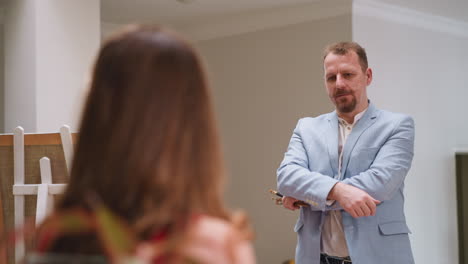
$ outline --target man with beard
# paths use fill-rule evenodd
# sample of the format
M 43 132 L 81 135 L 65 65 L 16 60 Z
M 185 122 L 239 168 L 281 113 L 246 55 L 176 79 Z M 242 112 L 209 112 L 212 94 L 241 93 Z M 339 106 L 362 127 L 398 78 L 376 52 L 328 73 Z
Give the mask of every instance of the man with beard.
M 414 123 L 411 117 L 378 109 L 367 99 L 367 88 L 372 82 L 372 70 L 368 66 L 366 51 L 355 42 L 341 42 L 327 46 L 324 53 L 324 76 L 327 92 L 336 109 L 334 112 L 311 118 L 301 118 L 294 131 L 283 160 L 277 172 L 278 190 L 284 195 L 283 206 L 291 210 L 299 209 L 296 202 L 303 201 L 310 205 L 300 209 L 300 216 L 294 229 L 298 235 L 298 244 L 296 250 L 296 264 L 332 264 L 337 263 L 378 264 L 414 264 L 404 212 L 404 198 L 403 194 L 404 180 L 412 162 L 414 141 Z

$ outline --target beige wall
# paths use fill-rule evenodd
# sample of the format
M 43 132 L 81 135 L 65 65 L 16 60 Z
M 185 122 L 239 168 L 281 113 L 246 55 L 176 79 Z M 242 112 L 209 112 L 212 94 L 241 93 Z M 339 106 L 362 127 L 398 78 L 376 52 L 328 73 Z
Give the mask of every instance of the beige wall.
M 253 223 L 256 233 L 255 245 L 259 263 L 280 263 L 285 260 L 293 258 L 296 242 L 296 236 L 292 229 L 298 213 L 289 212 L 273 204 L 267 191 L 270 188 L 276 188 L 276 170 L 281 161 L 298 118 L 305 116 L 314 116 L 332 110 L 322 80 L 322 50 L 325 45 L 334 41 L 351 39 L 351 15 L 337 17 L 216 39 L 199 42 L 197 46 L 204 57 L 209 70 L 215 96 L 216 111 L 221 129 L 225 153 L 230 176 L 228 184 L 227 199 L 231 207 L 246 209 Z

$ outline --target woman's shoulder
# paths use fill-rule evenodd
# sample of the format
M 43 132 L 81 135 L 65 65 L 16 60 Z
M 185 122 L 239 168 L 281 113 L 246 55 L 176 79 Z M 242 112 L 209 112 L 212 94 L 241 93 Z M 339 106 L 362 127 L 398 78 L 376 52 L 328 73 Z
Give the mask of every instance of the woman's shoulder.
M 186 251 L 187 254 L 201 260 L 201 263 L 241 263 L 246 264 L 255 263 L 251 242 L 241 229 L 233 222 L 211 216 L 203 215 L 197 215 L 191 224 L 189 230 Z
M 243 235 L 241 231 L 233 223 L 226 220 L 210 216 L 204 215 L 198 215 L 191 224 L 188 233 L 189 237 L 189 241 L 203 241 L 207 245 L 211 247 L 222 248 L 226 247 L 228 248 L 237 245 L 237 244 L 247 242 L 247 239 Z
M 201 235 L 207 237 L 211 237 L 221 239 L 219 238 L 224 238 L 235 235 L 237 229 L 232 222 L 219 218 L 206 215 L 198 215 L 194 217 L 194 221 L 191 224 L 191 231 L 196 234 Z

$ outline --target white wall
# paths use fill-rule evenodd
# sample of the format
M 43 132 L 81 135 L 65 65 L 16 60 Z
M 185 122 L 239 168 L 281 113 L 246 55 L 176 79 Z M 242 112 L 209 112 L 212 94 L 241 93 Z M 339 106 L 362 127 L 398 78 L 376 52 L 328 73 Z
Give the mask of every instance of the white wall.
M 468 82 L 465 76 L 468 68 L 468 55 L 465 50 L 468 45 L 468 35 L 443 33 L 440 26 L 438 32 L 375 17 L 374 14 L 363 14 L 359 9 L 353 8 L 353 39 L 363 45 L 368 53 L 370 66 L 374 69 L 374 81 L 369 90 L 370 99 L 379 107 L 393 111 L 407 113 L 414 117 L 416 125 L 416 135 L 415 156 L 412 168 L 406 180 L 406 213 L 409 226 L 412 231 L 411 240 L 416 263 L 438 264 L 443 263 L 458 263 L 458 251 L 454 148 L 468 146 L 468 129 L 466 101 L 468 97 Z M 406 17 L 408 22 L 421 14 L 414 14 L 414 18 Z M 435 20 L 427 19 L 428 23 Z
M 35 131 L 37 127 L 36 122 L 36 91 L 34 89 L 37 77 L 35 72 L 36 64 L 35 51 L 34 47 L 36 42 L 35 33 L 35 17 L 36 19 L 35 6 L 33 3 L 27 4 L 25 0 L 20 0 L 16 1 L 9 1 L 5 9 L 5 33 L 4 37 L 5 51 L 5 80 L 4 84 L 5 114 L 5 131 L 11 133 L 15 127 L 19 125 L 29 132 Z
M 22 126 L 26 132 L 55 132 L 64 124 L 70 125 L 76 131 L 85 88 L 92 61 L 99 46 L 100 40 L 100 17 L 99 2 L 92 0 L 75 1 L 47 0 L 17 0 L 8 1 L 4 10 L 6 14 L 4 22 L 5 28 L 5 131 L 10 132 L 17 126 Z
M 37 41 L 36 45 L 38 62 L 37 69 L 37 132 L 44 132 L 56 131 L 64 124 L 70 125 L 74 131 L 78 130 L 78 124 L 87 84 L 93 61 L 100 44 L 100 4 L 94 0 L 67 1 L 59 0 L 42 0 L 37 12 Z
M 215 96 L 216 111 L 221 129 L 229 173 L 227 197 L 230 206 L 237 208 L 245 208 L 252 220 L 256 234 L 255 245 L 259 263 L 277 263 L 294 258 L 296 239 L 293 227 L 298 215 L 273 204 L 268 193 L 268 188 L 276 188 L 276 171 L 286 149 L 298 118 L 306 116 L 314 116 L 331 111 L 333 107 L 328 98 L 323 84 L 322 51 L 325 45 L 331 42 L 351 39 L 351 16 L 348 14 L 337 17 L 262 30 L 249 33 L 203 41 L 196 43 L 208 66 Z

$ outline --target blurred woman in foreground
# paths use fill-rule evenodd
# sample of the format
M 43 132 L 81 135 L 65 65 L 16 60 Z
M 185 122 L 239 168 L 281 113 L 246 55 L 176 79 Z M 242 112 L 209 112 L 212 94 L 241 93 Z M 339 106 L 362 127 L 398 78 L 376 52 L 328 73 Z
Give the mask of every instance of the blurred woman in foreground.
M 143 250 L 152 263 L 184 263 L 188 258 L 196 263 L 238 263 L 246 264 L 255 263 L 244 216 L 232 217 L 223 206 L 222 198 L 224 169 L 210 92 L 200 60 L 192 47 L 175 33 L 153 26 L 132 26 L 108 39 L 103 45 L 98 55 L 94 68 L 89 95 L 85 106 L 69 184 L 63 198 L 56 208 L 56 212 L 79 208 L 90 212 L 94 209 L 88 195 L 95 197 L 118 218 L 124 220 L 140 245 L 134 249 L 135 254 L 141 254 L 142 248 L 157 248 L 157 250 Z M 45 252 L 51 253 L 98 255 L 106 250 L 93 231 L 82 234 L 64 235 L 58 237 Z M 42 230 L 40 236 L 47 235 L 47 230 Z

